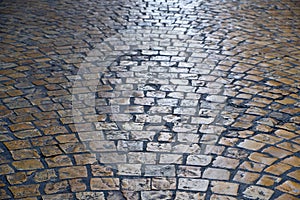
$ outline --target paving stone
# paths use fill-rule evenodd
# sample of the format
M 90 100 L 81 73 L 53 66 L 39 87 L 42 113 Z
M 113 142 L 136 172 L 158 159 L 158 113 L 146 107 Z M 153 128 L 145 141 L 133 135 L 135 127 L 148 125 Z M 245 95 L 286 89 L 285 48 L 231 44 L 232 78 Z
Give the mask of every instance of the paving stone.
M 76 193 L 76 199 L 81 200 L 88 199 L 92 199 L 105 200 L 105 197 L 103 192 L 78 192 L 80 193 Z
M 215 144 L 217 142 L 218 138 L 218 136 L 216 135 L 206 134 L 202 136 L 200 140 L 200 143 L 205 144 Z
M 140 198 L 139 195 L 140 195 L 139 192 L 129 191 L 123 191 L 122 194 L 124 197 L 125 198 L 134 200 L 138 200 Z
M 245 139 L 247 140 L 245 140 L 238 145 L 238 147 L 245 148 L 245 149 L 254 150 L 256 151 L 260 149 L 264 146 L 264 143 L 262 143 L 251 140 Z
M 173 163 L 181 164 L 183 161 L 183 156 L 180 154 L 160 154 L 159 163 L 162 164 L 175 164 Z M 188 152 L 187 150 L 186 152 Z
M 239 164 L 239 160 L 230 158 L 222 157 L 223 156 L 218 156 L 213 162 L 213 166 L 215 167 L 219 167 L 231 169 L 236 169 L 236 168 Z
M 282 179 L 275 176 L 265 175 L 263 175 L 257 183 L 257 184 L 268 187 L 268 186 L 272 186 L 276 183 L 279 183 L 281 180 Z
M 81 154 L 77 155 L 74 155 L 74 158 L 77 165 L 84 165 L 97 163 L 96 155 L 94 154 Z
M 59 178 L 62 179 L 79 178 L 83 177 L 87 177 L 87 171 L 85 166 L 74 166 L 70 167 L 61 168 L 58 170 L 59 174 Z
M 297 152 L 300 147 L 300 146 L 292 143 L 284 142 L 277 145 L 277 146 L 281 148 L 285 149 L 292 152 Z
M 300 170 L 296 170 L 294 171 L 289 173 L 288 176 L 293 178 L 297 180 L 299 180 L 300 178 Z
M 52 156 L 58 155 L 62 154 L 62 150 L 57 146 L 43 146 L 45 147 L 41 147 L 40 149 L 43 155 L 47 157 Z
M 114 174 L 112 169 L 110 169 L 112 168 L 108 166 L 96 165 L 91 165 L 91 171 L 93 176 L 113 176 L 113 174 Z
M 282 162 L 290 165 L 296 167 L 300 167 L 300 158 L 296 156 L 292 156 L 290 157 L 289 157 L 283 160 Z
M 42 198 L 44 200 L 55 200 L 64 199 L 69 200 L 74 199 L 74 198 L 73 194 L 69 193 L 64 193 L 66 194 L 57 194 L 47 195 L 43 195 Z
M 239 141 L 238 138 L 232 138 L 222 137 L 219 142 L 219 144 L 225 145 L 228 146 L 233 146 L 234 145 Z
M 30 142 L 27 140 L 13 140 L 15 141 L 4 142 L 5 146 L 10 150 L 15 150 L 27 148 L 30 148 L 31 146 Z
M 59 182 L 51 183 L 47 183 L 44 190 L 46 194 L 49 194 L 60 193 L 68 191 L 68 189 L 69 185 L 67 181 L 61 181 Z
M 128 157 L 129 163 L 134 163 L 139 164 L 137 163 L 148 164 L 155 164 L 157 159 L 156 158 L 156 154 L 154 153 L 147 153 L 143 152 L 139 153 L 132 152 L 128 153 Z
M 112 141 L 91 141 L 90 143 L 89 141 L 89 146 L 93 152 L 105 152 L 116 151 L 116 146 L 114 142 Z
M 23 185 L 17 186 L 13 186 L 9 187 L 10 191 L 12 192 L 14 197 L 17 198 L 30 197 L 35 196 L 39 196 L 40 194 L 39 189 L 39 185 L 38 185 L 30 184 L 32 185 L 27 185 L 21 186 Z
M 8 194 L 7 193 L 4 189 L 0 189 L 0 198 L 3 199 L 11 199 L 12 197 Z
M 109 191 L 107 196 L 107 200 L 122 199 L 124 199 L 124 197 L 122 193 L 118 191 Z
M 16 131 L 31 129 L 34 129 L 34 127 L 32 123 L 30 122 L 24 122 L 22 123 L 14 124 L 8 127 L 12 130 L 11 131 L 15 132 Z
M 187 159 L 187 164 L 191 165 L 202 166 L 206 166 L 210 164 L 212 160 L 212 156 L 202 155 L 189 155 Z
M 284 194 L 282 195 L 277 198 L 278 200 L 282 200 L 286 199 L 295 200 L 300 199 L 298 198 L 288 194 Z
M 83 179 L 71 179 L 73 180 L 69 180 L 69 184 L 72 192 L 76 192 L 85 191 L 87 188 L 86 184 L 85 184 Z
M 207 145 L 206 145 L 205 150 L 205 154 L 214 154 L 218 155 L 222 154 L 222 153 L 224 150 L 225 149 L 224 146 Z
M 172 146 L 172 153 L 191 153 L 189 154 L 194 153 L 200 153 L 200 151 L 201 149 L 199 144 L 177 144 Z
M 263 150 L 262 152 L 267 153 L 268 153 L 273 156 L 278 158 L 282 158 L 281 159 L 288 156 L 292 154 L 292 152 L 287 151 L 280 148 L 277 148 L 272 146 L 270 147 L 269 147 Z
M 172 148 L 172 147 L 171 143 L 160 143 L 150 142 L 148 143 L 147 144 L 147 151 L 160 152 L 170 152 Z
M 280 129 L 280 130 L 275 131 L 275 134 L 279 137 L 285 138 L 286 139 L 290 139 L 296 137 L 297 135 L 291 132 L 284 130 Z
M 154 200 L 158 198 L 160 199 L 167 200 L 172 199 L 172 193 L 173 195 L 172 191 L 142 191 L 141 194 L 141 199 L 144 200 Z
M 179 181 L 178 185 L 178 189 L 184 190 L 199 191 L 206 191 L 208 186 L 209 182 L 208 180 L 199 179 L 185 178 L 180 178 Z
M 299 189 L 300 185 L 299 183 L 288 180 L 289 181 L 286 181 L 282 184 L 276 187 L 276 189 L 281 191 L 286 192 L 293 195 L 298 196 L 299 196 L 300 192 Z
M 7 175 L 7 179 L 9 183 L 13 185 L 17 184 L 21 184 L 27 181 L 27 176 L 25 172 L 19 172 L 9 175 Z
M 44 182 L 52 180 L 54 180 L 58 177 L 57 176 L 54 169 L 45 169 L 47 170 L 43 170 L 35 173 L 34 177 L 34 181 L 39 182 Z
M 52 126 L 45 128 L 42 130 L 45 135 L 52 135 L 68 133 L 68 130 L 63 126 Z
M 71 157 L 69 157 L 65 155 L 57 155 L 59 156 L 50 157 L 52 158 L 47 158 L 45 159 L 47 163 L 48 167 L 52 168 L 55 167 L 68 166 L 72 166 L 72 162 L 70 158 Z
M 138 179 L 123 179 L 121 182 L 122 187 L 124 190 L 139 191 L 143 191 L 150 190 L 151 186 L 150 187 L 151 181 L 149 178 L 140 178 Z
M 79 142 L 75 134 L 68 134 L 64 135 L 60 135 L 55 137 L 58 141 L 58 142 L 62 144 L 63 143 L 77 143 Z
M 269 165 L 276 161 L 278 159 L 270 157 L 265 154 L 258 153 L 254 152 L 256 153 L 252 153 L 249 157 L 250 160 L 260 163 L 264 164 Z
M 256 198 L 263 199 L 267 200 L 271 198 L 274 192 L 273 190 L 262 187 L 256 186 L 252 186 L 248 187 L 244 192 L 243 191 L 244 197 L 252 199 L 258 199 Z
M 31 129 L 33 130 L 27 130 L 16 132 L 14 134 L 18 139 L 22 139 L 33 138 L 39 136 L 41 136 L 42 135 L 40 131 L 36 129 Z
M 118 142 L 117 149 L 120 151 L 132 152 L 133 151 L 142 151 L 143 149 L 143 144 L 145 144 L 141 141 L 127 141 L 121 140 Z
M 228 170 L 216 168 L 208 168 L 203 172 L 203 176 L 202 177 L 204 178 L 216 180 L 216 179 L 219 180 L 229 180 L 230 172 Z
M 0 173 L 1 175 L 14 173 L 14 169 L 10 166 L 7 164 L 2 164 L 4 165 L 0 165 L 0 170 L 1 168 Z
M 279 142 L 282 140 L 279 138 L 271 135 L 263 134 L 259 134 L 254 136 L 251 138 L 257 141 L 269 144 L 274 144 Z
M 118 168 L 118 172 L 116 172 L 120 175 L 135 176 L 141 175 L 142 173 L 141 168 L 141 164 L 120 164 L 122 165 L 118 165 L 117 170 Z
M 31 141 L 33 146 L 42 146 L 53 145 L 57 144 L 57 141 L 51 136 L 41 136 L 43 137 L 32 138 Z
M 177 176 L 180 177 L 184 177 L 197 178 L 201 177 L 201 167 L 185 166 L 179 166 L 177 172 Z
M 257 163 L 253 162 L 245 161 L 239 166 L 239 168 L 244 169 L 249 171 L 260 172 L 267 166 L 264 164 Z
M 297 2 L 290 0 L 263 2 L 255 0 L 247 2 L 193 1 L 116 1 L 98 2 L 94 0 L 78 2 L 68 0 L 57 2 L 33 2 L 20 1 L 16 4 L 1 2 L 0 63 L 0 84 L 1 90 L 0 125 L 0 174 L 4 176 L 0 182 L 0 198 L 28 199 L 133 199 L 297 199 L 299 156 L 300 145 L 299 134 L 299 65 L 298 34 L 295 28 L 299 24 Z M 134 191 L 140 180 L 147 180 L 146 190 Z M 38 189 L 31 194 L 24 188 L 39 182 Z M 23 196 L 10 198 L 12 187 Z M 128 190 L 122 189 L 122 180 L 129 180 Z M 199 180 L 205 183 L 198 187 Z
M 173 165 L 146 165 L 144 171 L 145 169 L 145 176 L 149 176 L 154 177 L 152 176 L 159 177 L 174 177 L 175 175 L 175 166 Z
M 12 164 L 16 169 L 21 170 L 26 170 L 43 169 L 44 167 L 44 166 L 40 160 L 36 159 L 29 159 L 27 160 L 16 161 Z
M 196 192 L 187 192 L 177 191 L 176 194 L 175 199 L 177 200 L 192 199 L 196 199 L 203 200 L 205 199 L 205 195 L 204 193 Z
M 37 151 L 33 149 L 22 149 L 20 150 L 12 151 L 11 153 L 13 158 L 16 160 L 20 160 L 28 158 L 38 158 L 40 157 Z
M 266 172 L 276 175 L 280 175 L 284 173 L 290 169 L 291 169 L 291 166 L 287 164 L 281 163 L 278 163 L 274 164 L 265 169 Z
M 238 171 L 234 177 L 233 180 L 239 182 L 248 184 L 252 184 L 259 178 L 260 174 L 256 173 L 242 171 Z
M 118 190 L 120 186 L 120 182 L 118 178 L 92 178 L 90 182 L 91 191 L 92 190 L 101 190 L 99 191 L 108 190 Z
M 207 97 L 206 100 L 209 101 L 220 103 L 224 103 L 226 101 L 227 97 L 218 95 L 211 95 Z
M 102 153 L 100 158 L 100 162 L 103 163 L 126 163 L 127 156 L 125 152 L 124 154 L 123 152 L 121 153 Z
M 153 178 L 152 181 L 152 189 L 157 190 L 172 190 L 176 189 L 176 184 L 177 182 L 175 178 Z
M 210 200 L 236 200 L 238 199 L 231 196 L 219 195 L 212 194 L 214 195 L 211 195 L 211 196 Z
M 230 195 L 236 196 L 238 193 L 238 191 L 239 185 L 235 183 L 232 183 L 220 181 L 212 181 L 211 186 L 212 184 L 212 188 L 211 189 L 213 193 L 221 194 Z
M 174 134 L 169 132 L 160 132 L 158 137 L 158 141 L 173 142 L 174 140 Z

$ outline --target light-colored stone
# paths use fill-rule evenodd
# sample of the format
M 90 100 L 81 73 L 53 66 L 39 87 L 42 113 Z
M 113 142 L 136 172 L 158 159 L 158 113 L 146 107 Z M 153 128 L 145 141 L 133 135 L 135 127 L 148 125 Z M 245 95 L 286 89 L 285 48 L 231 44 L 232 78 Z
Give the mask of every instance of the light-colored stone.
M 178 189 L 182 190 L 193 191 L 201 191 L 203 192 L 207 190 L 209 183 L 209 181 L 207 180 L 201 179 L 183 178 L 179 178 Z
M 201 200 L 205 200 L 206 195 L 205 193 L 195 192 L 188 192 L 176 191 L 176 193 L 175 200 L 190 200 L 194 199 Z
M 118 175 L 135 176 L 141 176 L 141 166 L 143 165 L 139 164 L 119 164 L 117 167 L 118 171 L 117 173 Z
M 146 165 L 145 168 L 145 176 L 149 176 L 166 177 L 174 177 L 175 175 L 175 166 L 173 165 Z
M 289 181 L 286 181 L 282 184 L 276 187 L 276 189 L 282 191 L 282 192 L 286 192 L 293 195 L 298 196 L 300 195 L 300 184 L 296 182 L 288 180 Z
M 80 193 L 76 193 L 76 199 L 81 200 L 94 199 L 101 200 L 105 200 L 105 197 L 103 192 L 78 192 Z
M 155 190 L 172 190 L 176 189 L 176 178 L 166 178 L 162 177 L 164 178 L 153 178 L 152 181 L 152 189 Z
M 202 166 L 206 166 L 210 164 L 212 160 L 212 156 L 204 155 L 189 155 L 187 159 L 187 164 L 191 165 Z
M 238 193 L 239 184 L 227 182 L 221 181 L 212 181 L 211 186 L 212 184 L 212 188 L 211 189 L 213 193 L 221 194 L 230 195 L 236 196 Z
M 228 170 L 216 168 L 207 168 L 203 173 L 203 178 L 219 180 L 229 180 L 230 174 L 230 172 Z
M 183 155 L 181 154 L 160 154 L 160 156 L 159 163 L 162 164 L 181 164 L 183 161 Z
M 133 179 L 123 179 L 121 183 L 122 183 L 122 187 L 124 190 L 137 191 L 141 191 L 150 190 L 150 184 L 151 182 L 149 178 L 137 178 Z
M 274 192 L 273 190 L 262 187 L 256 186 L 250 186 L 243 192 L 244 196 L 245 197 L 251 199 L 257 199 L 266 200 L 270 200 Z
M 101 153 L 100 157 L 100 161 L 101 163 L 112 164 L 122 163 L 126 163 L 127 157 L 127 153 L 121 152 L 123 153 L 116 153 L 112 152 L 114 153 Z
M 129 163 L 138 164 L 154 164 L 158 163 L 158 161 L 156 157 L 156 153 L 140 152 L 129 152 L 128 155 L 128 159 Z
M 165 200 L 171 200 L 172 198 L 173 192 L 171 191 L 142 191 L 141 194 L 141 200 L 158 200 L 156 199 Z

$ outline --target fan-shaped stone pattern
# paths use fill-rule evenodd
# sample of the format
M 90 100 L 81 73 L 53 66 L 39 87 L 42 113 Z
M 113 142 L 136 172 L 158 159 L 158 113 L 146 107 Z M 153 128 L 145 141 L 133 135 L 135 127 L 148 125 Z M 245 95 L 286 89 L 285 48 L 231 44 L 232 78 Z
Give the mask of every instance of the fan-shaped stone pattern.
M 276 1 L 204 1 L 200 0 L 170 1 L 93 1 L 34 1 L 5 0 L 0 3 L 1 31 L 0 36 L 1 62 L 0 95 L 1 99 L 0 156 L 0 199 L 148 199 L 299 199 L 299 151 L 300 147 L 299 130 L 299 2 L 292 0 Z

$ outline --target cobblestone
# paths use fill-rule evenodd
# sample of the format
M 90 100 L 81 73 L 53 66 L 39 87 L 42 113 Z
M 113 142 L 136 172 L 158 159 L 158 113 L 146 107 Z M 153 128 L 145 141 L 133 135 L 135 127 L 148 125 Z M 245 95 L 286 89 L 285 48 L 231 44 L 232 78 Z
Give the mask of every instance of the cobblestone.
M 299 2 L 295 0 L 246 1 L 222 0 L 213 1 L 189 0 L 155 1 L 145 0 L 95 1 L 39 1 L 1 0 L 0 5 L 0 133 L 0 199 L 48 200 L 63 199 L 99 199 L 107 200 L 130 199 L 134 200 L 167 199 L 231 200 L 244 199 L 299 199 L 300 135 L 299 56 Z
M 9 188 L 13 194 L 14 197 L 17 198 L 29 197 L 38 196 L 40 195 L 40 192 L 38 190 L 39 185 L 26 185 L 24 186 L 13 186 L 9 187 Z
M 230 195 L 236 196 L 238 192 L 238 189 L 239 185 L 235 183 L 231 183 L 219 181 L 212 181 L 212 187 L 211 189 L 213 193 L 221 194 Z
M 199 191 L 206 191 L 208 186 L 209 182 L 208 180 L 197 179 L 185 178 L 180 178 L 178 188 L 182 190 Z

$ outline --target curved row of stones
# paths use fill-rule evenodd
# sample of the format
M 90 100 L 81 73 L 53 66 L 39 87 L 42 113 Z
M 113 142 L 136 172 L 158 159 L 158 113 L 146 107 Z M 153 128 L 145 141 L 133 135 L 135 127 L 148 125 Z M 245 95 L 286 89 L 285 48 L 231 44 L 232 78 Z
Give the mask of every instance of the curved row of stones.
M 92 50 L 85 48 L 84 60 L 73 59 L 80 56 L 67 48 L 69 40 L 54 51 L 36 55 L 30 53 L 18 62 L 1 57 L 3 64 L 1 84 L 3 88 L 1 110 L 3 114 L 1 132 L 1 184 L 0 199 L 89 199 L 282 199 L 296 199 L 299 194 L 299 104 L 299 46 L 295 43 L 299 38 L 296 28 L 300 21 L 278 14 L 289 12 L 293 18 L 292 1 L 283 3 L 276 1 L 262 3 L 242 1 L 207 2 L 199 1 L 153 1 L 129 2 L 120 7 L 121 2 L 104 2 L 99 7 L 115 20 L 115 12 L 122 17 L 117 20 L 121 25 L 101 19 L 110 27 L 119 26 L 113 35 L 106 36 L 91 29 L 83 30 L 95 37 L 87 38 L 86 34 L 80 39 L 85 41 Z M 92 1 L 81 6 L 93 8 L 87 11 L 96 16 L 103 16 L 97 10 L 97 4 Z M 48 66 L 53 68 L 52 77 L 45 76 Z M 116 5 L 116 11 L 104 10 L 110 5 Z M 60 33 L 48 32 L 46 37 L 54 36 Z M 24 62 L 33 56 L 34 64 Z M 100 18 L 87 23 L 100 23 Z M 33 74 L 39 67 L 42 73 Z M 61 13 L 61 15 L 75 16 L 71 14 Z M 79 69 L 68 74 L 75 67 Z M 138 8 L 129 10 L 133 5 Z M 56 56 L 63 61 L 58 62 Z M 25 77 L 33 75 L 29 80 Z

